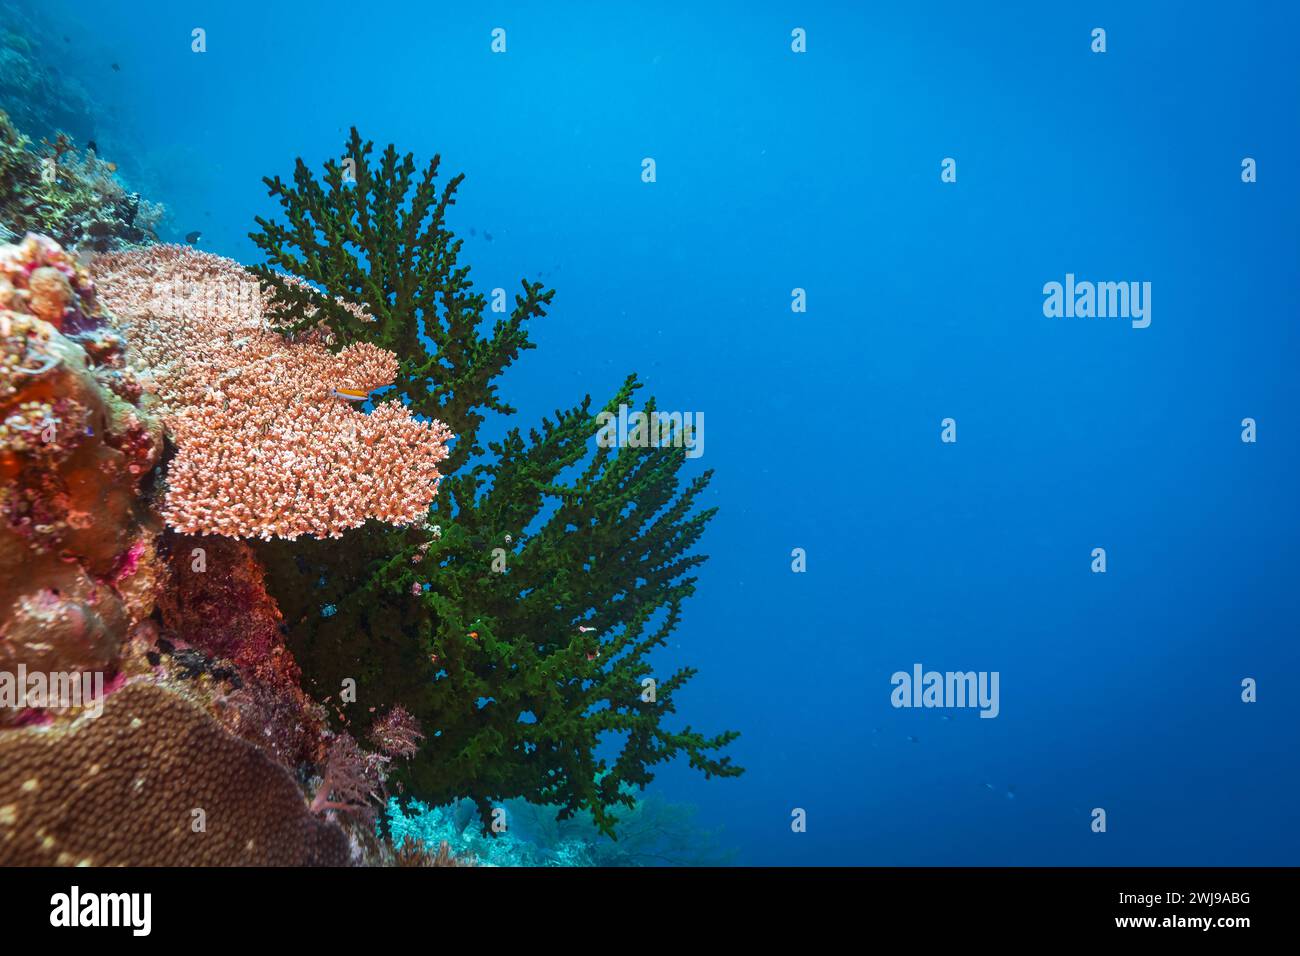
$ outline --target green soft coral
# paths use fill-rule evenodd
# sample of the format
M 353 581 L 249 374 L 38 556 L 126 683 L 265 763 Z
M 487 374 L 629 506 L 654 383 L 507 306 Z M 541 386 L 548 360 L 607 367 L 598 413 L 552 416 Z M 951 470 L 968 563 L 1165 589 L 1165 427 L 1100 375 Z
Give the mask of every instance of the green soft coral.
M 289 330 L 324 322 L 338 347 L 364 340 L 397 352 L 401 366 L 396 394 L 419 412 L 442 419 L 459 435 L 440 493 L 423 528 L 401 531 L 373 525 L 335 541 L 272 542 L 261 547 L 304 671 L 321 694 L 333 693 L 347 677 L 358 680 L 358 700 L 380 709 L 398 702 L 421 719 L 429 735 L 405 775 L 414 795 L 435 804 L 469 796 L 487 821 L 493 802 L 516 797 L 559 806 L 566 815 L 587 810 L 602 830 L 613 831 L 617 806 L 632 806 L 628 791 L 650 783 L 654 767 L 681 754 L 706 775 L 728 777 L 743 772 L 719 752 L 738 735 L 666 729 L 662 721 L 676 712 L 675 694 L 696 672 L 687 666 L 657 678 L 648 656 L 676 629 L 704 556 L 691 553 L 715 510 L 696 508 L 711 474 L 682 482 L 683 448 L 605 448 L 596 441 L 600 421 L 588 398 L 526 433 L 514 429 L 484 452 L 477 440 L 484 411 L 513 412 L 497 395 L 495 380 L 530 343 L 526 322 L 544 314 L 554 292 L 524 281 L 511 315 L 480 336 L 487 302 L 474 290 L 445 217 L 462 177 L 436 187 L 437 157 L 417 180 L 413 159 L 389 147 L 372 170 L 372 146 L 352 130 L 346 157 L 355 161 L 355 183 L 344 183 L 342 163 L 327 162 L 323 186 L 299 159 L 292 187 L 268 178 L 290 226 L 259 219 L 254 239 L 269 261 L 256 270 L 276 297 Z M 631 403 L 640 384 L 631 376 L 603 408 L 611 412 Z M 363 304 L 376 320 L 363 321 L 337 299 Z M 281 271 L 309 280 L 310 287 L 286 278 Z M 327 618 L 318 609 L 328 603 L 338 610 Z

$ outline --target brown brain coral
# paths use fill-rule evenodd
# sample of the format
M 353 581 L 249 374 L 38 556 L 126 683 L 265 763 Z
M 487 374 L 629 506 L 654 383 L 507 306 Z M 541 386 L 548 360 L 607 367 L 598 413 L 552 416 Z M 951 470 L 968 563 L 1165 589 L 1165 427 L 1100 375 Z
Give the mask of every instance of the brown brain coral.
M 398 366 L 394 355 L 364 342 L 332 354 L 316 334 L 291 341 L 274 331 L 266 315 L 266 301 L 255 279 L 234 261 L 179 246 L 154 246 L 147 249 L 99 256 L 94 263 L 100 296 L 115 314 L 114 322 L 127 338 L 130 365 L 153 379 L 177 453 L 168 470 L 163 516 L 176 531 L 239 537 L 335 536 L 370 519 L 405 525 L 424 516 L 441 480 L 437 467 L 446 455 L 451 433 L 442 423 L 416 421 L 401 404 L 381 404 L 368 415 L 333 393 L 338 389 L 367 392 L 392 383 Z
M 106 697 L 103 714 L 58 727 L 15 730 L 0 735 L 0 865 L 247 866 L 346 865 L 349 861 L 348 839 L 340 828 L 311 815 L 300 789 L 286 771 L 254 745 L 225 733 L 204 711 L 161 686 L 137 682 Z

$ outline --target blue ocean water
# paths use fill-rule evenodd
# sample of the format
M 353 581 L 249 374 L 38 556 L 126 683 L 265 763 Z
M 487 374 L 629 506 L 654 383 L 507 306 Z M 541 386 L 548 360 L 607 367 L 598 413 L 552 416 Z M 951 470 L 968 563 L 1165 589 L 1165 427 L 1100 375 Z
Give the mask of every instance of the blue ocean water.
M 453 215 L 482 289 L 543 275 L 557 299 L 502 387 L 524 426 L 589 392 L 601 402 L 635 369 L 664 408 L 704 414 L 704 454 L 689 467 L 716 471 L 708 502 L 721 508 L 702 545 L 712 557 L 663 662 L 701 669 L 678 699 L 680 720 L 707 731 L 736 727 L 741 779 L 705 781 L 682 764 L 661 771 L 653 787 L 723 832 L 751 864 L 1291 864 L 1300 862 L 1296 767 L 1300 518 L 1297 496 L 1296 292 L 1300 207 L 1294 176 L 1300 84 L 1293 44 L 1300 18 L 1294 4 L 737 3 L 698 5 L 342 3 L 334 0 L 200 3 L 53 0 L 41 6 L 76 42 L 66 69 L 110 109 L 100 139 L 138 189 L 169 206 L 166 240 L 200 229 L 203 248 L 253 263 L 252 216 L 273 212 L 260 178 L 337 155 L 348 127 L 468 174 Z M 1001 713 L 891 707 L 892 673 L 924 668 L 999 672 Z M 1043 285 L 1081 279 L 1151 282 L 1151 324 L 1043 316 Z M 192 28 L 206 29 L 207 53 L 191 53 Z M 491 53 L 491 30 L 506 29 L 507 53 Z M 1257 160 L 1258 182 L 1242 183 L 1242 158 Z M 1258 702 L 1242 702 L 1242 679 L 1258 681 Z M 1258 442 L 1240 441 L 1245 417 L 1258 422 Z M 791 51 L 792 29 L 806 29 L 807 53 Z M 958 441 L 940 441 L 942 419 L 956 420 Z M 1107 573 L 1090 571 L 1096 547 L 1107 549 Z M 1106 809 L 1107 832 L 1092 832 L 1092 809 Z M 941 181 L 942 159 L 956 160 L 957 182 Z M 1106 53 L 1090 51 L 1095 27 L 1106 29 Z M 791 311 L 793 289 L 806 289 L 807 312 Z M 644 158 L 655 159 L 657 182 L 641 181 Z M 792 572 L 793 549 L 805 549 L 806 572 Z M 806 833 L 791 830 L 794 810 L 806 811 Z

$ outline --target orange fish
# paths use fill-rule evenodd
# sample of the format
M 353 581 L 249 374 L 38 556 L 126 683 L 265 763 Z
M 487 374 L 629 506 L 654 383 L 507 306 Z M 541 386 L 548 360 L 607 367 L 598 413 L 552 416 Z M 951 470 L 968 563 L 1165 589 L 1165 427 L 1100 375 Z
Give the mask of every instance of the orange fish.
M 331 394 L 349 401 L 360 402 L 368 400 L 370 396 L 370 391 L 351 387 L 340 387 L 332 390 Z
M 477 639 L 479 635 L 477 631 L 470 631 L 469 636 L 473 639 Z

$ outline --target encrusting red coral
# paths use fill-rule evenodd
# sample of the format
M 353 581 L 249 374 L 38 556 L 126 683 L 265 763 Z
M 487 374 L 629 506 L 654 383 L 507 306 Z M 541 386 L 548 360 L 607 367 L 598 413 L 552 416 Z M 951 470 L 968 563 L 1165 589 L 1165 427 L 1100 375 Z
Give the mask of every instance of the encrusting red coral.
M 136 378 L 123 367 L 120 338 L 107 329 L 89 277 L 62 249 L 43 237 L 29 236 L 20 244 L 0 247 L 0 670 L 114 672 L 128 628 L 151 614 L 156 561 L 152 543 L 157 527 L 140 495 L 142 481 L 158 461 L 162 447 L 161 429 Z
M 103 320 L 95 301 L 93 281 L 85 267 L 48 237 L 29 233 L 19 244 L 0 246 L 0 308 L 33 315 L 49 323 L 60 331 L 65 331 L 65 325 L 72 326 L 96 324 Z
M 436 494 L 451 432 L 442 423 L 418 421 L 399 403 L 381 403 L 368 414 L 351 406 L 344 396 L 364 395 L 392 383 L 398 365 L 394 355 L 365 342 L 331 354 L 316 333 L 291 341 L 273 330 L 261 286 L 237 262 L 184 247 L 157 246 L 101 256 L 93 261 L 104 299 L 128 340 L 131 365 L 153 376 L 169 432 L 178 449 L 169 466 L 163 516 L 176 531 L 237 537 L 334 537 L 371 519 L 402 525 L 422 519 Z
M 229 539 L 192 537 L 170 533 L 164 536 L 169 583 L 159 596 L 158 604 L 164 637 L 183 642 L 209 656 L 232 661 L 241 676 L 242 686 L 227 697 L 220 718 L 229 730 L 263 747 L 289 768 L 322 762 L 325 748 L 322 742 L 325 720 L 323 712 L 300 688 L 301 672 L 283 641 L 281 611 L 266 590 L 262 568 L 247 544 Z

